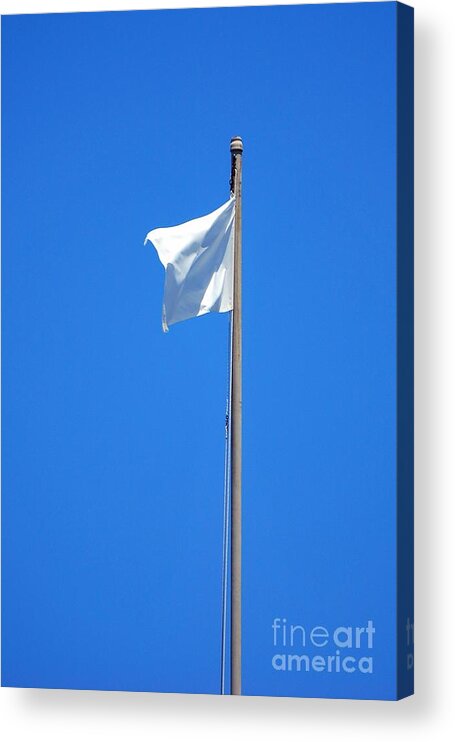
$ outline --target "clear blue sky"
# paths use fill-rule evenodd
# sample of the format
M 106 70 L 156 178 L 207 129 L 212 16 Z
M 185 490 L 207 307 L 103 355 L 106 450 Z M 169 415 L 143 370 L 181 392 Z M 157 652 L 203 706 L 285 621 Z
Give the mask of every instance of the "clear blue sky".
M 3 18 L 3 71 L 4 617 L 3 681 L 9 684 L 219 693 L 223 460 L 227 349 L 227 315 L 211 315 L 161 331 L 162 267 L 144 236 L 153 227 L 175 224 L 214 210 L 229 196 L 229 137 L 240 134 L 244 143 L 244 692 L 255 694 L 341 694 L 343 677 L 272 672 L 272 623 L 277 615 L 308 625 L 354 623 L 373 617 L 378 625 L 378 669 L 370 684 L 372 694 L 384 691 L 393 667 L 385 649 L 393 639 L 393 582 L 370 580 L 380 562 L 390 567 L 392 500 L 380 496 L 389 490 L 395 443 L 389 436 L 393 404 L 394 305 L 387 300 L 394 280 L 395 198 L 395 3 L 23 16 Z M 364 694 L 359 676 L 350 678 L 352 694 Z

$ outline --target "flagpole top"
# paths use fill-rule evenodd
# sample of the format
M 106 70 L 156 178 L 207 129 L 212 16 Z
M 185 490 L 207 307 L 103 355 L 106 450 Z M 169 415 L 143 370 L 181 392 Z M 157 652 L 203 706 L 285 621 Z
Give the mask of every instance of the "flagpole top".
M 230 146 L 230 150 L 232 154 L 242 154 L 243 150 L 243 144 L 242 140 L 240 136 L 235 136 L 231 138 Z

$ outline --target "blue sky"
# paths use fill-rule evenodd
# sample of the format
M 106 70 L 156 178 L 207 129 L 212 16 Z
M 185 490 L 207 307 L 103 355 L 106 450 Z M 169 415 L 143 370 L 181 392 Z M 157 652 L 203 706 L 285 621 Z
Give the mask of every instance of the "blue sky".
M 20 685 L 219 693 L 223 463 L 228 316 L 207 316 L 161 331 L 162 267 L 144 235 L 152 228 L 181 222 L 214 210 L 229 196 L 229 138 L 241 134 L 244 146 L 244 692 L 255 694 L 344 694 L 343 677 L 280 675 L 271 671 L 271 623 L 276 615 L 309 625 L 356 624 L 373 617 L 380 628 L 377 672 L 371 681 L 370 693 L 387 692 L 393 664 L 385 651 L 393 636 L 392 500 L 383 496 L 393 485 L 394 440 L 389 437 L 394 413 L 393 361 L 395 308 L 393 302 L 395 218 L 395 3 L 23 16 L 3 17 L 3 81 L 4 613 L 4 683 Z M 357 676 L 350 679 L 352 694 L 364 693 Z

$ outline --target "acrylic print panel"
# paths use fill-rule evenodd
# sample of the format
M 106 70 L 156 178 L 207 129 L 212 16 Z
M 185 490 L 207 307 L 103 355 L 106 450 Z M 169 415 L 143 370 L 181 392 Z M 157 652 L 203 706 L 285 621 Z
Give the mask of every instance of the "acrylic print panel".
M 230 137 L 243 137 L 243 503 L 242 692 L 246 695 L 309 696 L 392 699 L 412 692 L 412 10 L 393 2 L 322 5 L 10 16 L 2 18 L 3 186 L 3 685 L 14 686 L 198 693 L 221 693 L 223 494 L 228 315 L 212 314 L 161 331 L 163 269 L 144 237 L 154 227 L 176 225 L 212 211 L 229 198 Z

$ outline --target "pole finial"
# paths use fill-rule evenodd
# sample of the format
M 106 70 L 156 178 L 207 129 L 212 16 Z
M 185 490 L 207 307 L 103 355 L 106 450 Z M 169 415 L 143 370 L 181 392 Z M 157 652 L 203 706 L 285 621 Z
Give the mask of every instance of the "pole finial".
M 230 149 L 231 153 L 236 154 L 240 153 L 240 155 L 243 151 L 243 145 L 242 138 L 239 136 L 235 136 L 231 138 L 230 147 Z

